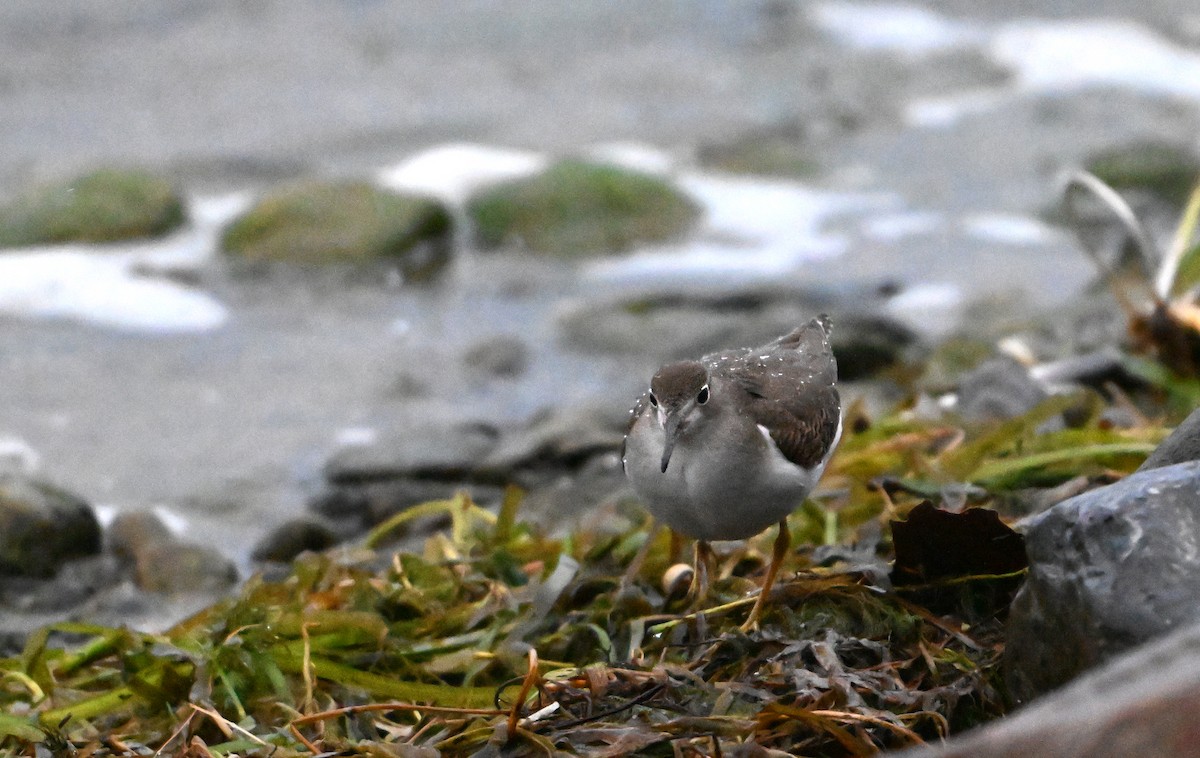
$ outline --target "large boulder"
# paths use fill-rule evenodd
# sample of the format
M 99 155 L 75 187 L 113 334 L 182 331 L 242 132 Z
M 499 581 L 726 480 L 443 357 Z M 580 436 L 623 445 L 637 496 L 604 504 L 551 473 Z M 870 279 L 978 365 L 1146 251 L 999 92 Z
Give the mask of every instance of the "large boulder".
M 1026 544 L 1030 567 L 1026 582 L 1014 601 L 1010 613 L 1005 661 L 1006 678 L 1010 692 L 1017 700 L 1026 700 L 1059 687 L 1077 675 L 1129 649 L 1200 618 L 1200 549 L 1200 462 L 1187 462 L 1135 473 L 1115 484 L 1076 496 L 1031 519 L 1026 526 Z
M 224 230 L 221 247 L 228 253 L 252 261 L 283 261 L 305 263 L 354 262 L 395 260 L 405 275 L 413 279 L 427 277 L 442 268 L 449 258 L 452 223 L 449 211 L 437 199 L 382 190 L 363 182 L 326 182 L 310 181 L 270 192 Z
M 101 529 L 91 508 L 84 500 L 44 483 L 21 476 L 12 475 L 0 478 L 0 576 L 51 577 L 68 560 L 100 553 L 102 540 Z
M 511 244 L 536 252 L 571 257 L 580 255 L 626 251 L 638 243 L 663 241 L 682 236 L 700 215 L 700 208 L 692 199 L 662 178 L 618 166 L 564 159 L 537 175 L 495 185 L 472 198 L 467 204 L 479 244 L 487 249 Z
M 1032 758 L 1043 756 L 1057 758 L 1126 758 L 1130 756 L 1184 758 L 1200 758 L 1200 728 L 1194 714 L 1200 706 L 1200 624 L 1192 623 L 1168 636 L 1122 656 L 1055 693 L 1001 720 L 939 745 L 899 752 L 905 758 Z
M 1183 462 L 1200 460 L 1200 408 L 1190 414 L 1170 435 L 1159 444 L 1138 469 L 1147 470 L 1164 467 Z
M 103 169 L 67 181 L 46 185 L 19 197 L 0 211 L 0 247 L 72 242 L 106 242 L 134 238 L 160 236 L 180 226 L 185 221 L 184 200 L 168 181 L 143 172 L 129 170 Z

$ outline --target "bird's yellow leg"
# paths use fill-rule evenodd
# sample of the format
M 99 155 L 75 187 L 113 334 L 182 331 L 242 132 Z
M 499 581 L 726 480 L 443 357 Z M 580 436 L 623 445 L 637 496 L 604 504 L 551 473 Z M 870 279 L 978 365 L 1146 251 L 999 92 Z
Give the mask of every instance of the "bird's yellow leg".
M 787 553 L 791 542 L 789 528 L 785 517 L 779 523 L 779 531 L 773 546 L 772 558 L 760 593 L 747 619 L 739 629 L 743 632 L 747 632 L 757 629 L 763 606 L 773 586 L 783 560 Z
M 711 546 L 705 540 L 696 540 L 694 548 L 694 572 L 688 595 L 691 599 L 691 606 L 698 609 L 708 596 L 709 588 L 709 579 L 713 558 Z

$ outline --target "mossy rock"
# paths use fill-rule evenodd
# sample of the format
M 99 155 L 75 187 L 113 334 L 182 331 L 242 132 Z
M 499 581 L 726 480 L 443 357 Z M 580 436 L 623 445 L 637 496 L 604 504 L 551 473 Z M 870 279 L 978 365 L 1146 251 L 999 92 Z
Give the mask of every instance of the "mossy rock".
M 226 252 L 251 261 L 282 261 L 304 263 L 360 262 L 385 259 L 398 259 L 406 276 L 424 278 L 440 270 L 449 258 L 452 221 L 448 209 L 432 198 L 394 193 L 359 182 L 317 182 L 313 181 L 284 188 L 267 195 L 223 231 L 222 246 Z
M 129 170 L 101 169 L 66 182 L 48 185 L 32 191 L 0 210 L 0 247 L 72 242 L 108 242 L 126 239 L 160 236 L 180 226 L 186 220 L 183 199 L 168 181 L 143 172 Z
M 1193 187 L 1200 178 L 1200 157 L 1182 147 L 1162 142 L 1141 141 L 1102 151 L 1091 156 L 1086 162 L 1086 169 L 1118 190 L 1127 189 L 1136 189 L 1148 191 L 1169 202 L 1180 205 L 1184 204 Z
M 663 241 L 680 236 L 691 227 L 700 214 L 700 206 L 665 179 L 616 166 L 563 159 L 538 175 L 497 185 L 472 198 L 467 209 L 474 223 L 479 244 L 488 248 L 514 243 L 535 252 L 570 257 L 580 255 L 626 251 L 638 243 Z

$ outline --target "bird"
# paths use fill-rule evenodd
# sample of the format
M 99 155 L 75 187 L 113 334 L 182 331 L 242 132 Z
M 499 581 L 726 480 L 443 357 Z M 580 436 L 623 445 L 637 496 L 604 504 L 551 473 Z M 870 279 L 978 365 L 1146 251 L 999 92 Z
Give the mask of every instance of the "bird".
M 840 439 L 842 430 L 841 403 L 837 387 L 837 363 L 829 342 L 831 323 L 823 314 L 765 345 L 715 352 L 696 359 L 661 365 L 632 409 L 622 451 L 622 465 L 627 478 L 651 515 L 677 534 L 695 539 L 695 571 L 692 591 L 696 602 L 702 601 L 707 589 L 707 566 L 712 557 L 709 541 L 747 539 L 778 523 L 779 529 L 763 587 L 742 630 L 756 629 L 764 603 L 791 543 L 786 517 L 801 504 L 819 480 Z

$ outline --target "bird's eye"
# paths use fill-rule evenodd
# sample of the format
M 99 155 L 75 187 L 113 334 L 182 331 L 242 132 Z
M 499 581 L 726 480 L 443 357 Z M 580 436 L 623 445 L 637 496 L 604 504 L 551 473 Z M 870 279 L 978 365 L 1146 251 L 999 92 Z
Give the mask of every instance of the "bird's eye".
M 657 408 L 659 404 L 658 400 L 656 396 L 653 392 L 649 392 L 649 401 L 652 406 Z
M 701 405 L 705 404 L 709 401 L 710 391 L 708 385 L 704 385 L 699 392 L 696 399 L 696 402 Z

